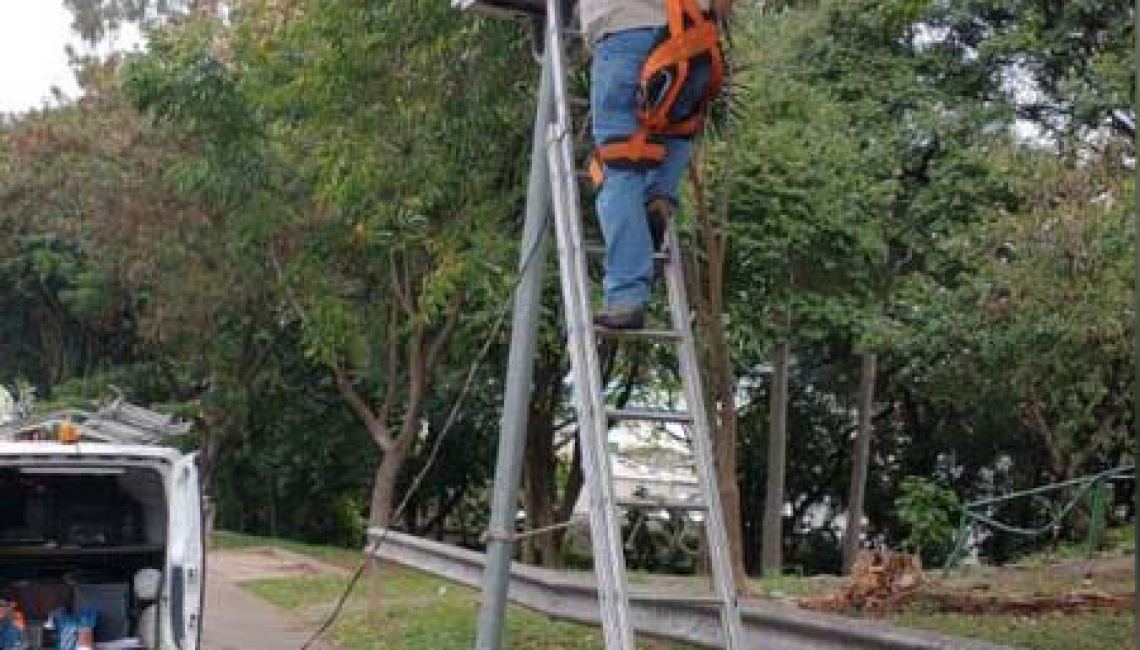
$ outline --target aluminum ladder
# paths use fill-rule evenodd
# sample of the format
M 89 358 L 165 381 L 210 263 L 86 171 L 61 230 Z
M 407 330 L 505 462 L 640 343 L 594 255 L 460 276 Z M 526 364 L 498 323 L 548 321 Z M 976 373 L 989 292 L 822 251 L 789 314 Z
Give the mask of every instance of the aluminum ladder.
M 541 273 L 526 267 L 543 260 L 531 258 L 526 241 L 538 248 L 541 236 L 533 232 L 532 203 L 547 202 L 552 210 L 578 426 L 587 493 L 590 499 L 589 521 L 601 621 L 607 650 L 635 650 L 636 644 L 630 602 L 632 596 L 627 579 L 619 503 L 610 469 L 610 425 L 636 421 L 686 427 L 702 496 L 685 507 L 702 512 L 712 580 L 712 595 L 697 600 L 719 608 L 722 646 L 729 650 L 745 650 L 744 635 L 732 574 L 726 526 L 716 483 L 709 418 L 703 394 L 677 233 L 668 227 L 662 252 L 655 255 L 664 270 L 670 329 L 619 331 L 594 327 L 586 256 L 593 253 L 584 243 L 574 137 L 567 84 L 566 5 L 560 0 L 498 0 L 456 0 L 460 7 L 490 10 L 495 15 L 525 13 L 543 21 L 543 81 L 535 127 L 534 156 L 544 155 L 547 179 L 535 178 L 542 161 L 532 160 L 531 186 L 528 192 L 528 232 L 524 232 L 523 268 L 540 279 L 525 278 L 516 297 L 516 313 L 525 302 L 533 313 L 535 284 L 541 286 Z M 504 439 L 500 441 L 483 598 L 477 650 L 500 650 L 512 534 L 507 526 L 514 518 L 522 441 L 518 431 L 519 396 L 529 392 L 529 372 L 509 376 L 504 409 Z M 606 404 L 597 344 L 602 337 L 631 341 L 648 341 L 675 347 L 687 410 L 675 411 L 638 408 L 614 409 Z M 514 314 L 510 368 L 515 371 L 519 361 L 533 365 L 533 343 L 519 342 L 520 313 Z
M 169 438 L 186 434 L 191 430 L 192 424 L 188 422 L 178 422 L 172 416 L 128 403 L 118 398 L 93 411 L 78 409 L 67 409 L 29 416 L 0 426 L 0 442 L 14 442 L 44 440 L 54 440 L 54 429 L 64 424 L 72 426 L 83 440 L 122 445 L 161 445 Z

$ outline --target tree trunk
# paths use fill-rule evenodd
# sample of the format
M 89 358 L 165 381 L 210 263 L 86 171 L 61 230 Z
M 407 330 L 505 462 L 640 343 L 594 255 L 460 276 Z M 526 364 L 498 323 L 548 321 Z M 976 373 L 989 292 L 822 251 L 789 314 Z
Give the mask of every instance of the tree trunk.
M 720 387 L 717 402 L 718 406 L 718 419 L 712 421 L 720 426 L 713 436 L 717 480 L 729 546 L 734 584 L 741 595 L 750 595 L 748 577 L 744 562 L 744 550 L 740 495 L 738 483 L 737 456 L 738 419 L 733 398 L 734 381 Z
M 369 526 L 374 529 L 387 530 L 393 523 L 395 489 L 400 472 L 407 457 L 412 439 L 409 435 L 400 438 L 384 453 L 376 471 L 370 505 Z M 379 622 L 378 615 L 383 612 L 382 589 L 379 579 L 380 558 L 366 562 L 366 572 L 367 596 L 369 604 L 367 615 L 369 621 L 375 624 Z
M 790 355 L 790 344 L 785 341 L 777 346 L 774 357 L 770 405 L 769 452 L 764 516 L 762 532 L 762 568 L 765 575 L 779 575 L 782 567 L 782 522 L 785 499 L 784 495 L 787 434 L 786 430 Z
M 532 408 L 525 454 L 525 480 L 524 500 L 529 528 L 533 530 L 555 524 L 554 501 L 554 484 L 555 462 L 551 416 L 546 413 L 538 413 Z M 526 560 L 531 563 L 546 566 L 555 566 L 558 560 L 554 537 L 548 533 L 527 538 L 524 548 Z
M 557 520 L 562 521 L 568 521 L 573 517 L 574 508 L 581 493 L 584 483 L 584 473 L 582 465 L 581 445 L 575 444 L 571 460 L 557 513 Z M 558 563 L 560 567 L 565 565 L 564 546 L 567 529 L 561 528 L 554 532 L 555 547 L 559 550 Z
M 376 470 L 370 505 L 370 528 L 387 529 L 393 523 L 391 519 L 393 514 L 395 490 L 400 471 L 406 459 L 410 440 L 399 440 L 391 449 L 385 452 Z
M 563 395 L 566 368 L 563 348 L 559 345 L 542 345 L 540 349 L 540 357 L 534 370 L 533 385 L 528 411 L 526 445 L 524 455 L 524 470 L 523 501 L 529 529 L 535 529 L 553 525 L 561 521 L 557 496 L 557 474 L 558 460 L 555 440 L 557 411 Z M 561 537 L 555 533 L 543 533 L 526 539 L 522 545 L 523 558 L 526 562 L 559 569 L 563 564 Z
M 848 574 L 854 561 L 863 531 L 864 500 L 869 467 L 872 432 L 872 411 L 877 370 L 877 354 L 870 352 L 862 354 L 862 365 L 859 394 L 859 425 L 855 445 L 848 505 L 848 509 L 843 548 L 843 574 Z
M 736 381 L 731 356 L 731 349 L 724 325 L 725 307 L 724 303 L 727 257 L 729 177 L 725 179 L 716 212 L 711 209 L 706 195 L 701 162 L 695 159 L 688 172 L 695 196 L 699 254 L 687 256 L 686 282 L 703 341 L 698 350 L 710 420 L 716 475 L 727 535 L 734 583 L 740 595 L 749 595 L 748 578 L 744 560 L 743 533 L 737 464 L 737 448 L 738 426 L 735 396 Z M 706 263 L 702 266 L 694 261 L 703 256 Z

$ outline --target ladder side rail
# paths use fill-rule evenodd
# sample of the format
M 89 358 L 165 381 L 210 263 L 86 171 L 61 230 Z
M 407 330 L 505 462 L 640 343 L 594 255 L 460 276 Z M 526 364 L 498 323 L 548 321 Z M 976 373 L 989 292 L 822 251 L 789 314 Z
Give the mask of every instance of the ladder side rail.
M 590 306 L 590 296 L 581 230 L 581 216 L 567 87 L 561 0 L 547 0 L 547 47 L 552 60 L 556 121 L 552 126 L 549 154 L 560 255 L 561 276 L 579 416 L 579 442 L 582 446 L 591 500 L 590 517 L 601 613 L 608 650 L 635 650 L 635 643 L 629 610 L 624 557 L 609 465 L 608 432 Z
M 580 288 L 573 274 L 573 265 L 569 261 L 573 248 L 571 231 L 566 222 L 573 220 L 568 214 L 566 191 L 558 176 L 552 184 L 555 197 L 558 246 L 560 261 L 564 266 L 561 273 L 562 290 L 579 428 L 578 443 L 582 448 L 583 466 L 590 503 L 589 516 L 594 552 L 595 572 L 597 576 L 600 612 L 607 650 L 634 650 L 632 625 L 628 615 L 627 598 L 623 593 L 624 557 L 621 552 L 620 535 L 614 523 L 615 510 L 606 507 L 607 495 L 613 491 L 609 485 L 608 454 L 603 425 L 605 413 L 597 408 L 592 393 L 588 357 L 595 355 L 587 346 L 585 327 Z M 556 149 L 556 136 L 552 133 L 549 159 L 553 174 L 562 163 L 560 154 Z
M 724 647 L 730 650 L 742 650 L 746 648 L 742 623 L 733 579 L 725 518 L 720 496 L 712 447 L 711 428 L 703 392 L 703 387 L 696 349 L 685 283 L 679 238 L 674 224 L 669 224 L 667 238 L 670 259 L 665 266 L 666 283 L 673 326 L 675 330 L 682 333 L 682 342 L 678 348 L 679 364 L 685 388 L 687 407 L 693 418 L 692 442 L 698 473 L 707 506 L 706 523 L 714 588 L 723 605 L 721 618 Z
M 620 546 L 614 542 L 612 518 L 605 506 L 607 473 L 603 453 L 606 447 L 599 439 L 599 419 L 606 416 L 594 407 L 586 358 L 592 354 L 581 341 L 584 336 L 582 319 L 576 315 L 582 311 L 578 284 L 573 277 L 567 260 L 572 250 L 571 235 L 565 223 L 568 219 L 564 191 L 557 180 L 553 183 L 558 227 L 559 256 L 562 264 L 567 265 L 561 272 L 563 299 L 579 429 L 577 444 L 581 446 L 587 493 L 591 501 L 589 512 L 591 537 L 593 541 L 595 572 L 597 576 L 600 613 L 607 649 L 632 650 L 632 631 L 621 594 L 614 586 L 620 581 L 620 572 L 614 569 L 620 555 L 613 552 Z M 550 160 L 552 170 L 556 170 L 561 158 L 552 133 Z M 629 633 L 622 632 L 628 627 Z
M 78 421 L 87 421 L 94 417 L 94 413 L 78 409 L 65 409 L 57 411 L 53 411 L 31 416 L 0 425 L 0 436 L 7 435 L 16 435 L 33 429 L 56 425 L 66 422 L 76 423 Z

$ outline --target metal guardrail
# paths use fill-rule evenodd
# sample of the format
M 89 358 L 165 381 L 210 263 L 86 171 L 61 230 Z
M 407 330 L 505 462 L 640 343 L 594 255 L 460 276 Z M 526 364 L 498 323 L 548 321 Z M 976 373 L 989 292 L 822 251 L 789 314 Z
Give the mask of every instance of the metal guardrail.
M 1005 646 L 892 627 L 886 624 L 804 611 L 787 605 L 745 602 L 741 609 L 749 647 L 766 650 L 1013 650 Z M 561 572 L 515 563 L 511 569 L 510 599 L 522 606 L 559 620 L 598 625 L 599 615 L 595 582 L 590 575 Z M 632 592 L 631 607 L 635 627 L 641 634 L 707 648 L 720 647 L 720 625 L 717 610 L 708 599 L 679 596 L 675 594 Z M 484 555 L 472 551 L 392 531 L 385 531 L 374 556 L 478 589 L 483 579 Z M 373 546 L 382 532 L 372 530 L 369 538 Z

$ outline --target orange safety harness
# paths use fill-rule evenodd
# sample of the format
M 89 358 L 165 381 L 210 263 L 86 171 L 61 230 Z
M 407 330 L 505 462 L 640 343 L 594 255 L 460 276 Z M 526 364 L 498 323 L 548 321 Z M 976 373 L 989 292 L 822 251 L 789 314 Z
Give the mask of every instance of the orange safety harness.
M 622 168 L 646 169 L 660 165 L 666 157 L 665 139 L 671 137 L 692 138 L 703 126 L 709 104 L 716 98 L 722 88 L 725 66 L 715 20 L 701 10 L 696 0 L 665 0 L 668 22 L 666 34 L 650 53 L 641 70 L 638 113 L 640 126 L 634 133 L 599 144 L 591 158 L 589 169 L 590 179 L 599 187 L 604 179 L 604 164 Z M 678 97 L 687 84 L 692 67 L 703 64 L 710 67 L 709 79 L 700 100 L 688 114 L 675 117 L 671 115 Z

